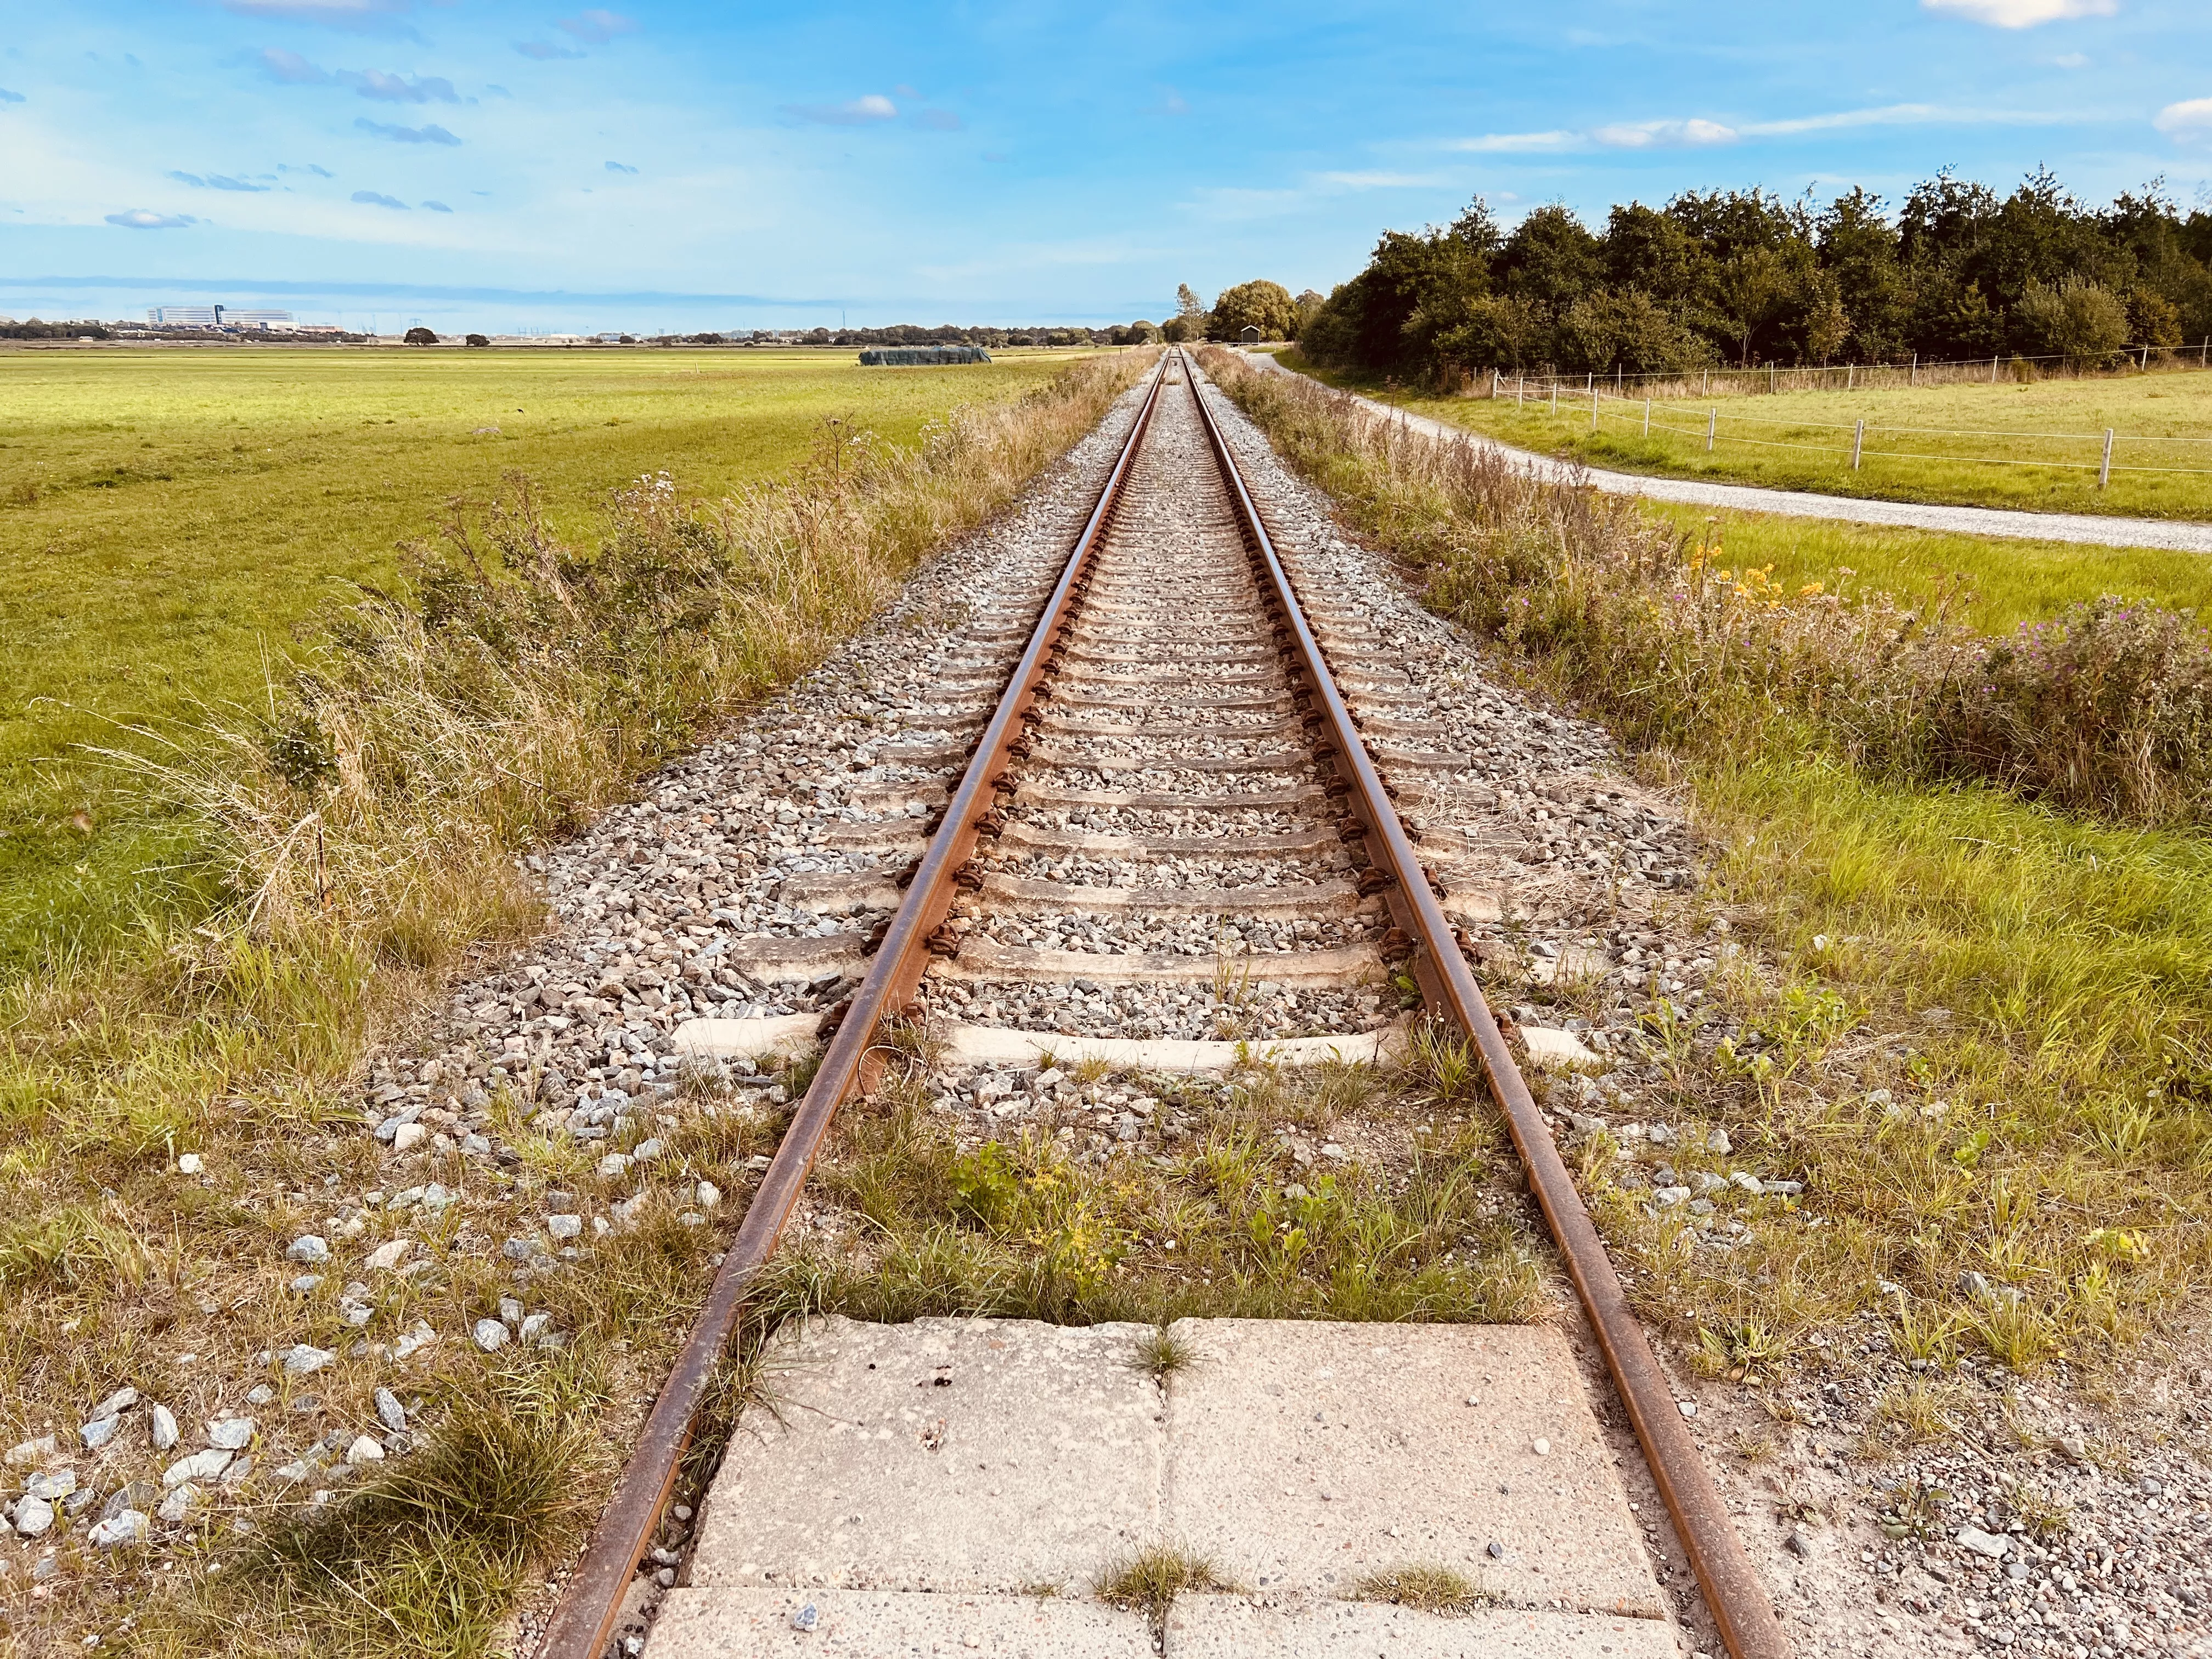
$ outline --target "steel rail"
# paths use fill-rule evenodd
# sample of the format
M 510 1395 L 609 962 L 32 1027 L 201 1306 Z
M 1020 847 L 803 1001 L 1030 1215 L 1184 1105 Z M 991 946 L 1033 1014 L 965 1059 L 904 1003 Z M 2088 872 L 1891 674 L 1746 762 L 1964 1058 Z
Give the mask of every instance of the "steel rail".
M 1334 765 L 1352 787 L 1351 803 L 1364 827 L 1370 855 L 1394 879 L 1388 894 L 1394 917 L 1419 945 L 1415 973 L 1431 1008 L 1442 1012 L 1472 1038 L 1537 1200 L 1559 1249 L 1720 1634 L 1733 1659 L 1788 1659 L 1790 1644 L 1613 1265 L 1401 820 L 1297 599 L 1294 586 L 1200 388 L 1194 362 L 1185 371 L 1224 477 L 1335 745 Z
M 953 874 L 969 860 L 987 806 L 1102 537 L 1121 496 L 1157 404 L 1170 358 L 1164 356 L 1109 476 L 1080 534 L 876 954 L 761 1181 L 693 1328 L 655 1401 L 636 1446 L 538 1645 L 538 1659 L 601 1659 L 632 1578 L 671 1497 L 699 1405 L 718 1370 L 753 1282 L 771 1255 L 840 1107 L 854 1090 L 872 1081 L 878 1025 L 908 1004 L 927 965 L 928 939 L 951 906 Z

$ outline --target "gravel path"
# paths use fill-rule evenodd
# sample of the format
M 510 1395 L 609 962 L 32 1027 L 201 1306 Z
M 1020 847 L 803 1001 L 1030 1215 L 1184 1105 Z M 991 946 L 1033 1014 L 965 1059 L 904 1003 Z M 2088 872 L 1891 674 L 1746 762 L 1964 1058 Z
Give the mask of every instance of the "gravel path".
M 1594 469 L 1504 445 L 1457 427 L 1359 397 L 1358 402 L 1415 430 L 1445 440 L 1463 439 L 1488 444 L 1546 481 L 1586 485 L 1606 493 L 1633 495 L 1663 501 L 1925 530 L 2120 547 L 2212 552 L 2212 524 L 1859 499 L 1754 486 L 1650 477 Z M 1294 374 L 1267 353 L 1250 352 L 1247 361 L 1273 372 Z

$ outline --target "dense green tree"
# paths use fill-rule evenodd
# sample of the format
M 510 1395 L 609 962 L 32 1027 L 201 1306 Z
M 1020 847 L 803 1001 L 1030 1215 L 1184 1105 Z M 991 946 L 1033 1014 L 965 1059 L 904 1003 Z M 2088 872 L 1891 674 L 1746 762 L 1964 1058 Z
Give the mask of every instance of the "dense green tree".
M 1683 193 L 1656 209 L 1634 203 L 1614 207 L 1597 235 L 1563 204 L 1539 208 L 1506 235 L 1478 198 L 1450 228 L 1382 234 L 1366 267 L 1298 324 L 1303 348 L 1319 362 L 1449 380 L 1493 368 L 1583 372 L 1662 370 L 1725 359 L 1742 364 L 1960 359 L 2017 352 L 2087 359 L 2108 352 L 2115 316 L 2125 344 L 2165 348 L 2212 338 L 2212 213 L 2180 214 L 2158 182 L 2093 211 L 2040 168 L 2006 197 L 1944 169 L 1913 188 L 1893 218 L 1880 198 L 1854 188 L 1818 209 L 1808 198 L 1790 201 L 1759 189 Z
M 1281 284 L 1265 279 L 1257 279 L 1225 289 L 1216 298 L 1207 332 L 1214 338 L 1236 339 L 1247 328 L 1257 327 L 1262 339 L 1280 340 L 1291 338 L 1296 332 L 1297 318 L 1295 306 L 1287 290 Z

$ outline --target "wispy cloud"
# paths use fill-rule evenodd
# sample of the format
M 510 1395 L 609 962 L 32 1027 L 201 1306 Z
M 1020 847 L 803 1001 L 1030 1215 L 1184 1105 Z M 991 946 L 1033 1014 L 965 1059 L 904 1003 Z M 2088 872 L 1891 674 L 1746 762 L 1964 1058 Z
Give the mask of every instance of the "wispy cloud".
M 412 9 L 412 0 L 223 0 L 224 9 L 234 15 L 313 23 L 349 33 L 415 34 L 414 28 L 403 19 Z
M 582 52 L 542 40 L 514 41 L 514 49 L 520 54 L 537 61 L 580 58 L 586 55 Z
M 462 100 L 450 81 L 443 77 L 407 76 L 380 70 L 326 70 L 296 53 L 281 48 L 267 48 L 254 58 L 266 78 L 288 85 L 341 85 L 353 88 L 360 96 L 382 101 L 422 104 L 434 101 L 458 105 Z
M 264 192 L 271 187 L 267 185 L 252 182 L 227 175 L 213 174 L 203 176 L 180 171 L 171 171 L 167 177 L 194 187 L 240 192 Z
M 1435 187 L 1450 182 L 1441 175 L 1409 173 L 1382 171 L 1331 171 L 1315 175 L 1318 182 L 1350 189 L 1371 189 Z
M 2154 118 L 2153 125 L 2160 131 L 2177 139 L 2186 141 L 2212 138 L 2212 97 L 2175 102 L 2162 109 Z
M 589 8 L 575 17 L 559 20 L 556 26 L 574 38 L 589 44 L 604 44 L 622 34 L 637 32 L 640 26 L 635 19 L 605 9 Z
M 421 103 L 434 101 L 457 105 L 461 100 L 449 80 L 441 77 L 407 77 L 376 70 L 341 73 L 340 79 L 356 87 L 360 95 L 385 101 Z
M 20 104 L 27 101 L 25 95 L 4 88 L 0 88 L 0 104 Z
M 2018 29 L 2066 19 L 2115 15 L 2118 0 L 1921 0 L 1924 9 L 1957 15 L 1972 21 L 1998 27 Z
M 1536 132 L 1492 134 L 1448 142 L 1446 149 L 1474 153 L 1530 153 L 1559 150 L 1577 147 L 1582 136 L 1563 129 Z
M 638 167 L 609 159 L 605 164 L 605 170 L 611 173 L 630 175 L 636 175 L 641 171 Z
M 105 216 L 106 223 L 123 228 L 144 230 L 187 228 L 201 222 L 190 216 L 162 214 L 143 209 L 133 209 Z
M 295 52 L 282 48 L 265 48 L 255 58 L 266 78 L 285 84 L 307 85 L 330 84 L 334 78 L 329 72 Z
M 353 192 L 350 199 L 357 204 L 378 206 L 390 210 L 408 211 L 407 204 L 388 195 L 371 191 L 363 190 Z
M 1595 129 L 1590 136 L 1599 144 L 1606 148 L 1631 149 L 1692 147 L 1735 143 L 1740 134 L 1734 128 L 1701 118 L 1655 120 L 1632 124 L 1613 124 Z
M 278 173 L 301 173 L 325 179 L 335 178 L 334 173 L 316 163 L 296 167 L 278 163 L 277 170 Z
M 909 118 L 915 125 L 927 130 L 940 131 L 957 131 L 962 129 L 963 124 L 959 116 L 953 112 L 933 108 L 916 111 Z
M 418 128 L 379 122 L 363 117 L 356 118 L 355 126 L 374 136 L 403 143 L 417 144 L 459 145 L 462 141 L 449 131 L 432 123 Z
M 844 103 L 820 105 L 789 105 L 782 106 L 782 113 L 789 119 L 830 125 L 860 126 L 895 119 L 899 112 L 890 98 L 872 93 Z
M 448 205 L 438 200 L 425 200 L 420 204 L 422 209 L 440 213 L 450 214 L 454 210 Z
M 1456 151 L 1483 153 L 1560 153 L 1599 149 L 1647 149 L 1721 146 L 1745 141 L 1875 126 L 2009 125 L 2031 126 L 2063 125 L 2091 118 L 2077 111 L 1975 110 L 1924 104 L 1899 104 L 1772 120 L 1729 124 L 1702 118 L 1667 118 L 1608 124 L 1586 131 L 1557 130 L 1542 132 L 1491 135 L 1447 141 L 1443 148 Z

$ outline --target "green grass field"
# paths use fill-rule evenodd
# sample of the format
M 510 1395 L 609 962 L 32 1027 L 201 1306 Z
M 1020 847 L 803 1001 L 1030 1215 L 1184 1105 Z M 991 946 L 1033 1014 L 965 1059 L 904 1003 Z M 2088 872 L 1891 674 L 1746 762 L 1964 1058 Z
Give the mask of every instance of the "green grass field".
M 2051 617 L 2071 604 L 2111 594 L 2179 609 L 2212 610 L 2212 556 L 2162 550 L 2104 548 L 2057 542 L 1981 537 L 1649 502 L 1643 510 L 1670 520 L 1692 537 L 1720 544 L 1722 562 L 1731 567 L 1771 568 L 1774 580 L 1792 589 L 1813 583 L 1847 594 L 1881 591 L 1923 605 L 1946 593 L 1953 617 L 1984 632 L 1996 633 Z
M 1562 389 L 1556 415 L 1546 398 L 1442 398 L 1389 391 L 1393 404 L 1533 450 L 1583 459 L 1595 465 L 1656 475 L 1722 480 L 1867 497 L 2063 512 L 2212 520 L 2212 374 L 2178 370 L 2132 377 L 1872 392 L 1811 392 L 1654 401 L 1648 439 L 1640 399 L 1601 398 L 1600 429 L 1592 432 L 1589 396 Z M 1382 396 L 1378 382 L 1316 369 L 1291 351 L 1284 361 L 1333 385 Z M 2110 488 L 2096 487 L 2105 428 L 2118 432 Z M 1849 466 L 1856 421 L 1869 422 L 1861 470 Z M 1705 451 L 1708 410 L 1719 410 L 1717 447 Z
M 1833 592 L 1885 591 L 1923 604 L 1944 591 L 1954 595 L 1954 616 L 1981 630 L 1996 633 L 2051 616 L 2070 604 L 2110 594 L 2212 614 L 2212 556 L 2164 550 L 2112 548 L 2058 542 L 1897 529 L 1743 511 L 1646 502 L 1644 510 L 1672 521 L 1690 536 L 1721 541 L 1725 562 L 1733 566 L 1771 567 L 1776 580 L 1793 587 L 1817 581 Z M 2176 375 L 2134 381 L 2046 386 L 2019 390 L 2086 396 L 2114 387 L 2138 396 L 2166 398 L 2185 386 L 2212 433 L 2212 381 Z M 1497 412 L 1487 400 L 1412 398 L 1394 392 L 1392 400 L 1417 412 L 1488 434 Z M 1620 459 L 1540 441 L 1527 433 L 1507 431 L 1502 421 L 1493 434 L 1532 448 L 1549 448 L 1615 467 Z M 1292 353 L 1285 354 L 1285 363 L 1340 387 L 1376 394 L 1376 389 L 1352 377 L 1315 370 Z M 1876 396 L 1969 399 L 1985 389 L 1965 387 Z M 1822 394 L 1786 394 L 1776 399 L 1734 398 L 1727 405 L 1784 404 Z M 1803 479 L 1741 476 L 1741 481 L 1811 488 Z M 1715 468 L 1696 476 L 1739 477 Z
M 605 353 L 544 351 L 387 352 L 273 349 L 268 350 L 0 351 L 0 962 L 25 960 L 71 938 L 97 941 L 143 910 L 194 902 L 190 838 L 147 814 L 138 793 L 87 748 L 140 745 L 123 727 L 189 721 L 206 705 L 253 702 L 350 582 L 388 579 L 397 542 L 428 532 L 450 496 L 486 497 L 510 469 L 533 478 L 560 535 L 589 546 L 598 501 L 643 472 L 669 471 L 684 492 L 711 496 L 786 471 L 807 455 L 828 418 L 848 419 L 902 444 L 956 404 L 1012 398 L 1051 377 L 1073 353 L 1017 353 L 987 367 L 893 371 L 861 369 L 853 351 Z

